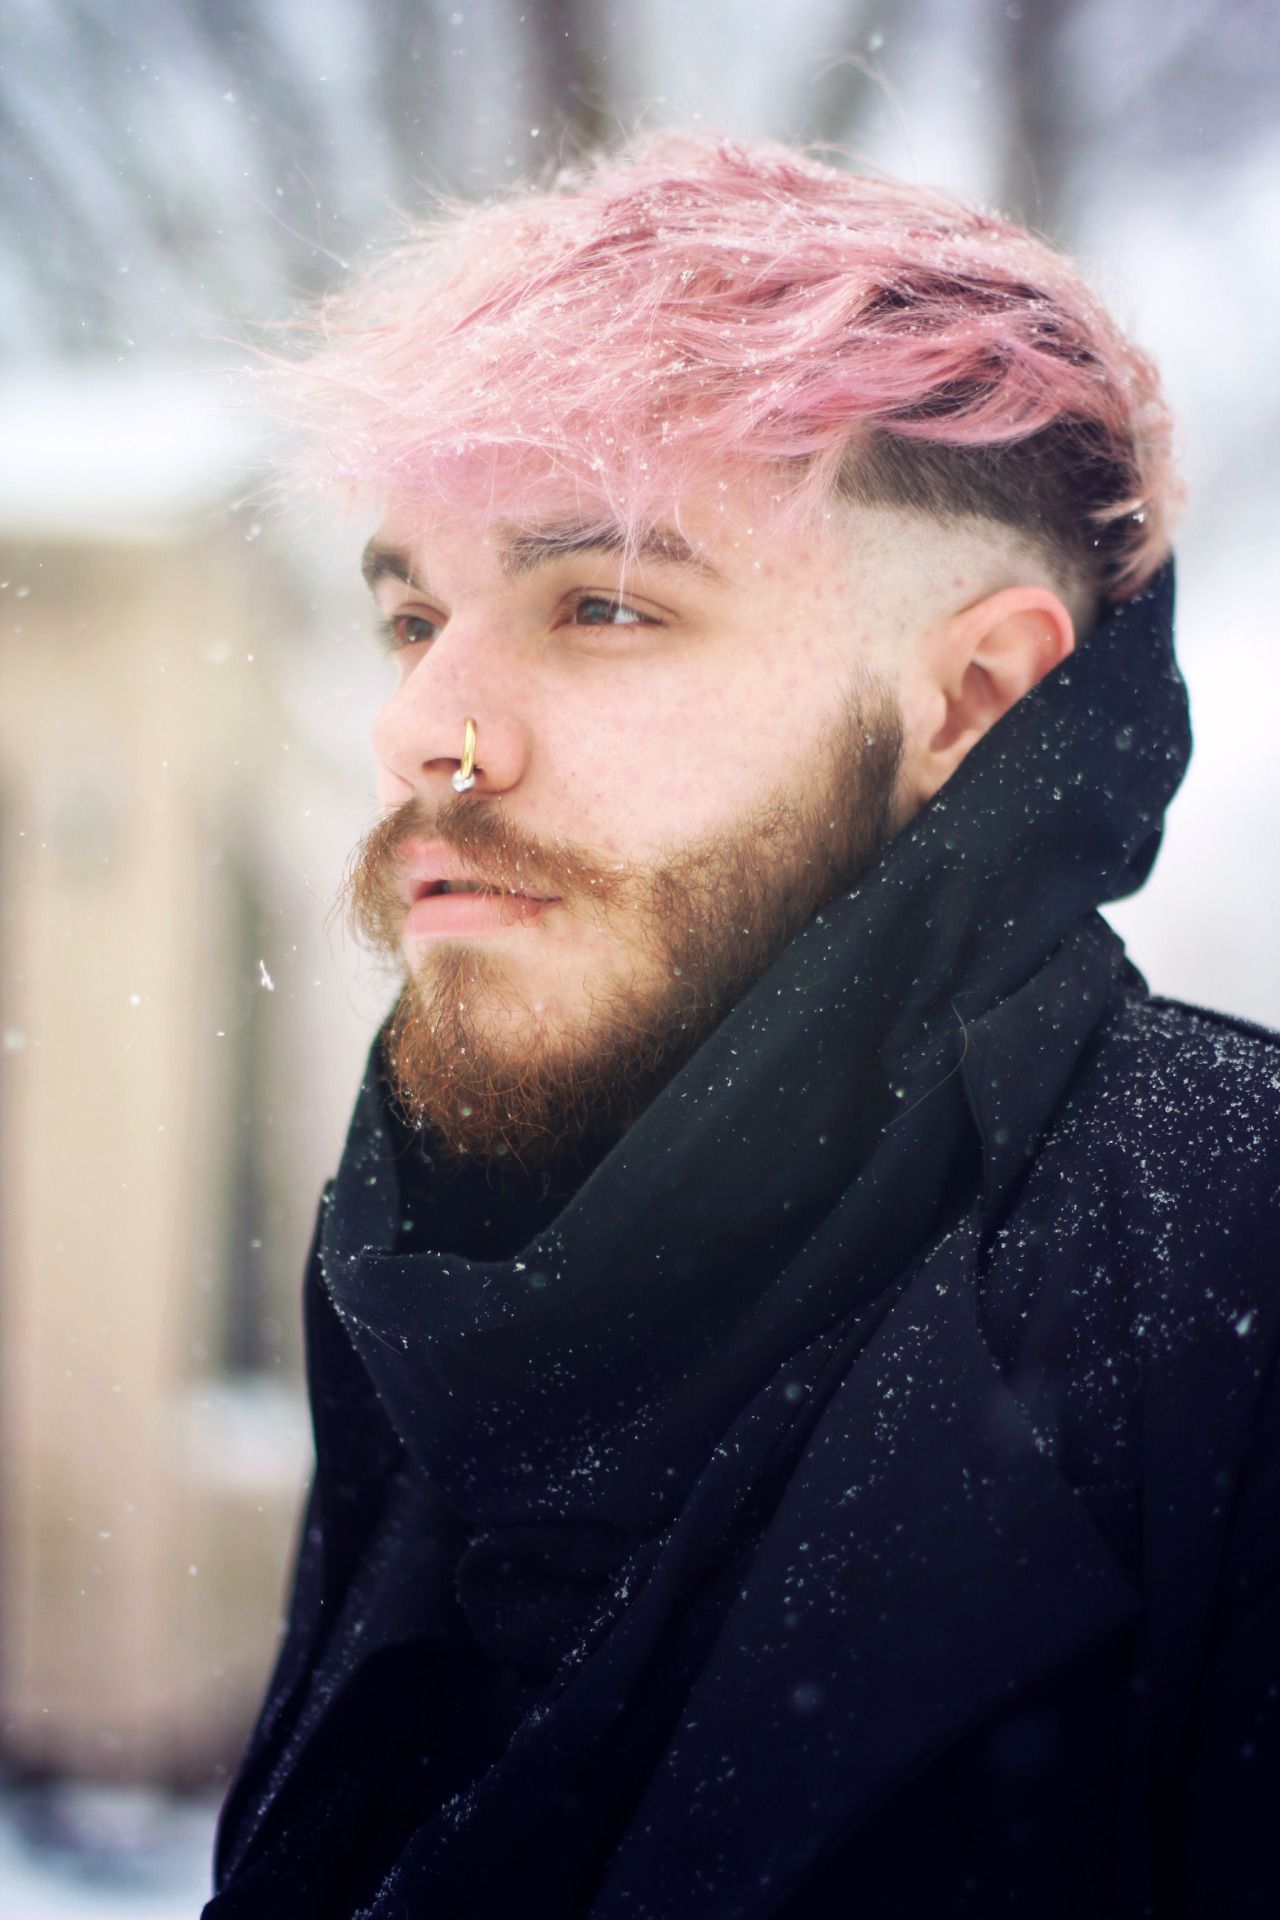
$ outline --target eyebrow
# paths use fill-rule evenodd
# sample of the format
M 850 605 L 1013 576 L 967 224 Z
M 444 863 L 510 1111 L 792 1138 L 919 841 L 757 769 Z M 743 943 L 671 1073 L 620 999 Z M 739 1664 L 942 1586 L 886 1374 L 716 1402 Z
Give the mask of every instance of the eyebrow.
M 383 578 L 391 577 L 417 590 L 421 590 L 413 574 L 409 555 L 403 550 L 383 544 L 374 537 L 369 540 L 364 549 L 361 564 L 361 574 L 366 585 L 372 592 Z
M 675 530 L 651 525 L 633 536 L 616 524 L 571 523 L 544 529 L 515 529 L 509 534 L 500 557 L 501 568 L 508 577 L 519 578 L 549 562 L 580 553 L 597 552 L 680 567 L 718 581 L 723 576 Z
M 550 563 L 580 553 L 612 554 L 684 568 L 716 582 L 722 581 L 723 575 L 674 530 L 652 526 L 631 537 L 622 526 L 572 523 L 541 529 L 514 529 L 509 532 L 499 552 L 500 569 L 508 578 L 519 579 Z M 405 550 L 382 543 L 374 536 L 364 548 L 361 567 L 363 579 L 371 592 L 383 578 L 391 577 L 418 591 L 424 590 L 414 576 L 410 556 Z

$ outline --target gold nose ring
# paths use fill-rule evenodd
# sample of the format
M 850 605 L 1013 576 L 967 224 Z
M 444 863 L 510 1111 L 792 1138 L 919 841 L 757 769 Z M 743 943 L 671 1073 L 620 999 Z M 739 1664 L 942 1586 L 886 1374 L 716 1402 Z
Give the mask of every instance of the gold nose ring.
M 452 775 L 452 786 L 456 792 L 463 793 L 472 790 L 475 785 L 475 759 L 477 739 L 477 726 L 474 718 L 468 717 L 464 720 L 464 744 L 462 757 L 458 770 Z

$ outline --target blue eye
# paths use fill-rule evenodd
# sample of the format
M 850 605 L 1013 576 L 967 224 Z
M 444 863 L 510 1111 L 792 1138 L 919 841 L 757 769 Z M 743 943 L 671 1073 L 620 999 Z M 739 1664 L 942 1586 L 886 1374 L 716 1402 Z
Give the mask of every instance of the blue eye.
M 582 595 L 574 606 L 574 620 L 580 624 L 600 626 L 609 625 L 655 625 L 655 621 L 618 600 L 606 595 Z

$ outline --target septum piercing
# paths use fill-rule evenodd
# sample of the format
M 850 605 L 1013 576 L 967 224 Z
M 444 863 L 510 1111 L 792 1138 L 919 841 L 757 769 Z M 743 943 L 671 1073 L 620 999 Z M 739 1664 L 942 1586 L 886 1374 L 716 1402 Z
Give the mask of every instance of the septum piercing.
M 452 776 L 452 786 L 456 792 L 463 793 L 472 790 L 475 785 L 475 759 L 477 739 L 477 726 L 474 718 L 468 717 L 464 720 L 464 742 L 463 753 L 459 768 Z

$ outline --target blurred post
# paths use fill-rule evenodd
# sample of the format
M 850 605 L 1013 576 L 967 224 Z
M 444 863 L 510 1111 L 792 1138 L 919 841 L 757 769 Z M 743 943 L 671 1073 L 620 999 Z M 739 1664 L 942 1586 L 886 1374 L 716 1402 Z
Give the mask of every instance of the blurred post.
M 11 478 L 0 507 L 4 698 L 0 704 L 0 800 L 4 852 L 0 992 L 4 1045 L 0 1083 L 1 1620 L 4 1747 L 20 1767 L 134 1779 L 201 1779 L 238 1744 L 268 1656 L 306 1453 L 305 1417 L 288 1362 L 275 1370 L 254 1330 L 270 1302 L 227 1299 L 245 1220 L 246 1049 L 253 1046 L 245 939 L 254 820 L 246 805 L 279 732 L 268 680 L 255 657 L 254 633 L 285 619 L 286 585 L 226 514 L 226 448 L 214 446 L 190 397 L 115 387 L 105 414 L 80 381 L 75 436 L 58 435 L 59 397 L 30 390 L 5 409 Z

